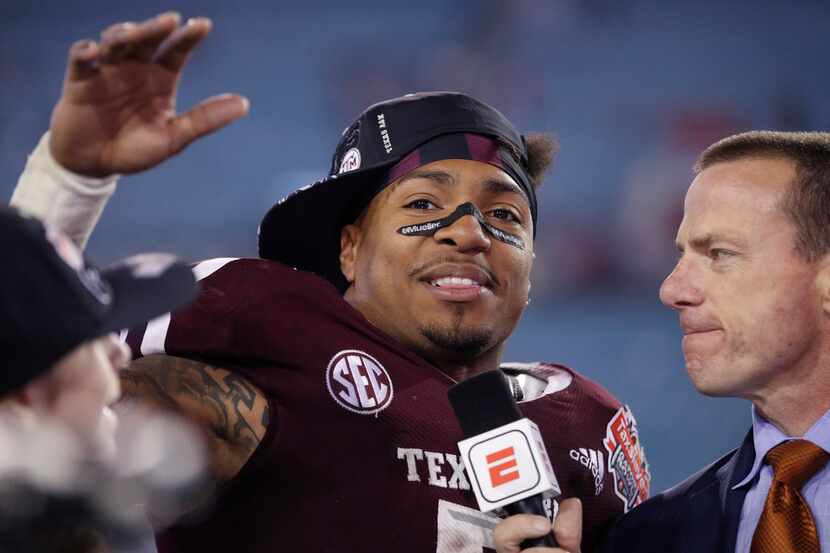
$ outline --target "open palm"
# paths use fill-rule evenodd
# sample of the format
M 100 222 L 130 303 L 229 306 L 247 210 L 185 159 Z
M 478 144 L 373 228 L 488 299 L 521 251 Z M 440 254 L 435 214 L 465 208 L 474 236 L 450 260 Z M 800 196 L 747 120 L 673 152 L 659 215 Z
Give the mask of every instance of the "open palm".
M 82 41 L 71 47 L 63 93 L 52 114 L 50 147 L 53 157 L 65 168 L 82 175 L 98 177 L 116 173 L 134 173 L 154 166 L 179 152 L 194 140 L 226 125 L 247 113 L 248 101 L 239 95 L 226 94 L 207 99 L 185 113 L 176 115 L 176 92 L 183 68 L 191 52 L 209 33 L 212 23 L 205 18 L 193 19 L 180 26 L 178 14 L 168 13 L 139 24 L 123 23 L 111 27 L 102 33 L 100 42 Z

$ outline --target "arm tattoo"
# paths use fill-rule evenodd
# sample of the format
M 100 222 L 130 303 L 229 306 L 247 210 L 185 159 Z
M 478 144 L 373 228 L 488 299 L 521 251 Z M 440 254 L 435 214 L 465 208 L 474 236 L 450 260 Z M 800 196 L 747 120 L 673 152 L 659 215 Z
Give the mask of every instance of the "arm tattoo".
M 268 402 L 263 393 L 243 377 L 227 370 L 209 365 L 203 362 L 163 355 L 153 355 L 133 361 L 128 369 L 121 371 L 122 399 L 153 403 L 163 408 L 172 409 L 205 428 L 226 447 L 233 451 L 237 471 L 251 455 L 263 438 L 270 419 L 270 411 Z

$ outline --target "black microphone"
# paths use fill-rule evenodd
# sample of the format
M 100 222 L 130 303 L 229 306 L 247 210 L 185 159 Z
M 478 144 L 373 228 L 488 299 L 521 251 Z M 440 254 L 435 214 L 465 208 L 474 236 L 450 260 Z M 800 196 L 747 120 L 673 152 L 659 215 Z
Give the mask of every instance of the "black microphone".
M 537 425 L 523 416 L 517 405 L 506 377 L 500 370 L 481 373 L 453 386 L 447 394 L 465 437 L 458 445 L 481 511 L 486 512 L 502 508 L 510 515 L 522 513 L 547 516 L 543 503 L 544 497 L 559 497 L 560 491 Z M 543 537 L 527 539 L 521 543 L 522 549 L 536 546 L 557 547 L 554 536 L 550 533 Z

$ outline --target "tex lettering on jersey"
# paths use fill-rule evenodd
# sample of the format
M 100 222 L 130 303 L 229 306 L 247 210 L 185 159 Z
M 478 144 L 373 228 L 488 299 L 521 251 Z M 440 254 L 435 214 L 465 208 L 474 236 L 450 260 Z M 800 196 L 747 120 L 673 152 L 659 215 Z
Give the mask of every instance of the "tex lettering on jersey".
M 407 481 L 412 482 L 425 482 L 435 487 L 454 489 L 471 490 L 462 458 L 457 454 L 429 451 L 418 448 L 407 448 L 397 447 L 397 458 L 406 463 Z

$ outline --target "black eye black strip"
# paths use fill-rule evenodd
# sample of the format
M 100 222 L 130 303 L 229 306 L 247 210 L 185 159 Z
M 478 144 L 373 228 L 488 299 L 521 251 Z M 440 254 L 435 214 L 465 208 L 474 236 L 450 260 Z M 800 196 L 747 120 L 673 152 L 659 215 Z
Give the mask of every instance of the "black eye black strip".
M 465 202 L 457 207 L 451 214 L 444 218 L 402 227 L 398 229 L 398 233 L 407 236 L 431 236 L 440 229 L 452 225 L 460 218 L 468 215 L 474 217 L 488 234 L 501 241 L 524 251 L 526 246 L 520 237 L 506 232 L 486 222 L 483 215 L 477 207 L 472 202 Z

